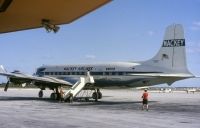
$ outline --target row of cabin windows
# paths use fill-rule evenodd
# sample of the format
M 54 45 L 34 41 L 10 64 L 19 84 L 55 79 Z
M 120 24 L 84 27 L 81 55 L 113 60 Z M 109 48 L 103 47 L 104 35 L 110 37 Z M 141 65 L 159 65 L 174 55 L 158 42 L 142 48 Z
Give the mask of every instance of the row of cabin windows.
M 41 75 L 85 75 L 85 72 L 41 72 Z M 132 73 L 130 72 L 90 72 L 91 75 L 125 75 L 129 73 Z

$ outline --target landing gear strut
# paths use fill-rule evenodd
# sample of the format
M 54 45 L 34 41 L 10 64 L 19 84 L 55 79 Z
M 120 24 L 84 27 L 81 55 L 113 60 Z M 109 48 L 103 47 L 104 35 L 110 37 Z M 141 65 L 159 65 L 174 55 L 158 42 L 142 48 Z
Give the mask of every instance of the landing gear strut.
M 40 90 L 38 94 L 38 97 L 41 98 L 43 97 L 43 90 Z
M 96 100 L 94 101 L 99 101 L 97 100 L 102 98 L 102 94 L 99 89 L 95 89 L 95 91 L 92 95 L 92 98 Z
M 56 100 L 57 98 L 57 96 L 55 92 L 51 93 L 50 97 L 52 100 Z
M 59 100 L 60 98 L 60 94 L 58 90 L 58 88 L 57 88 L 51 93 L 50 98 L 53 100 Z

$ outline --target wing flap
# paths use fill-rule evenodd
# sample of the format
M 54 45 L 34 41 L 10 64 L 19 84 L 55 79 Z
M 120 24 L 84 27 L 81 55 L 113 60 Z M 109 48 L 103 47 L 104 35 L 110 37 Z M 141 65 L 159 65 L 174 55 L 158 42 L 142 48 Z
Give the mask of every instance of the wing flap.
M 40 77 L 34 76 L 30 78 L 32 79 L 32 80 L 37 82 L 46 83 L 58 84 L 66 86 L 72 86 L 72 84 L 70 82 L 63 80 L 51 77 Z

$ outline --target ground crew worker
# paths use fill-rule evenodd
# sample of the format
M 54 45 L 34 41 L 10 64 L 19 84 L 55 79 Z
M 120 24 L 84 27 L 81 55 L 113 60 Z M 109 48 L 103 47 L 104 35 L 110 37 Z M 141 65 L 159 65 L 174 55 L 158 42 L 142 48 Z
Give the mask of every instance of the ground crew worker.
M 147 112 L 149 108 L 148 107 L 148 94 L 147 89 L 145 89 L 143 94 L 142 96 L 143 102 L 142 109 L 143 111 L 146 107 Z
M 60 87 L 60 101 L 63 102 L 64 102 L 64 92 L 62 87 Z
M 73 94 L 71 92 L 69 95 L 69 102 L 72 103 L 73 103 Z

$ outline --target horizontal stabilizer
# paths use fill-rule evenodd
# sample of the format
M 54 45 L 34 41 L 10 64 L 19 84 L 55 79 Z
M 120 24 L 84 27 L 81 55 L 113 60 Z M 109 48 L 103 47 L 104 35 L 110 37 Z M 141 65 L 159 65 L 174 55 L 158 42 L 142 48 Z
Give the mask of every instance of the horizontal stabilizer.
M 169 74 L 165 73 L 148 73 L 146 74 L 129 74 L 127 75 L 133 76 L 137 76 L 152 77 L 172 77 L 187 78 L 194 78 L 196 77 L 190 74 L 178 73 Z

